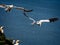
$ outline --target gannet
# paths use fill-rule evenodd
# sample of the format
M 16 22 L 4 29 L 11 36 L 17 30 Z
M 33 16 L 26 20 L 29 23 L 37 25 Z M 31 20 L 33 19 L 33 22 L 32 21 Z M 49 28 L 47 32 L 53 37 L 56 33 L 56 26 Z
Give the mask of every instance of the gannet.
M 22 7 L 19 7 L 12 5 L 0 4 L 0 8 L 5 8 L 6 13 L 7 12 L 10 12 L 12 8 L 18 9 L 19 10 L 23 10 L 25 12 L 31 12 L 33 10 L 29 10 Z
M 30 17 L 28 18 L 34 22 L 30 23 L 33 25 L 36 24 L 40 26 L 43 24 L 41 23 L 48 22 L 54 22 L 58 20 L 58 18 L 53 18 L 41 20 L 37 21 Z
M 11 5 L 0 4 L 0 8 L 4 8 L 6 12 L 10 12 L 11 10 L 11 9 L 15 6 Z
M 13 40 L 13 44 L 15 45 L 19 45 L 19 40 L 15 40 L 17 41 Z
M 3 33 L 4 33 L 3 27 L 5 26 L 1 26 L 0 28 L 0 32 Z

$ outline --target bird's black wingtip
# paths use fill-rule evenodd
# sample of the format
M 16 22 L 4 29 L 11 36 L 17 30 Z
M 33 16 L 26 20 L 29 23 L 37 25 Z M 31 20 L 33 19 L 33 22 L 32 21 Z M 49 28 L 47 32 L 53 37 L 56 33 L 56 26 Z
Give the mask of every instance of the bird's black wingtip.
M 58 18 L 50 18 L 50 20 L 49 18 L 50 22 L 54 22 L 60 19 Z
M 34 10 L 32 9 L 30 10 L 24 10 L 24 12 L 32 12 Z

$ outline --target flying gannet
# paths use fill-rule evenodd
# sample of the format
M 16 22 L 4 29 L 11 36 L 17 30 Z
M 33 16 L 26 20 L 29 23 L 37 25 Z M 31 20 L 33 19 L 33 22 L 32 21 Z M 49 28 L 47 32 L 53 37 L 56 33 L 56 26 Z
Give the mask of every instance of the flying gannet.
M 23 10 L 25 12 L 31 12 L 33 10 L 29 10 L 22 7 L 19 7 L 12 5 L 0 4 L 0 8 L 5 8 L 6 13 L 7 12 L 10 12 L 12 8 L 18 9 L 19 10 Z
M 15 45 L 19 45 L 19 40 L 15 40 L 17 41 L 13 40 L 13 44 Z
M 28 18 L 34 22 L 30 23 L 33 25 L 36 24 L 40 26 L 43 24 L 41 23 L 48 22 L 54 22 L 58 20 L 58 18 L 53 18 L 41 20 L 37 21 L 30 17 Z

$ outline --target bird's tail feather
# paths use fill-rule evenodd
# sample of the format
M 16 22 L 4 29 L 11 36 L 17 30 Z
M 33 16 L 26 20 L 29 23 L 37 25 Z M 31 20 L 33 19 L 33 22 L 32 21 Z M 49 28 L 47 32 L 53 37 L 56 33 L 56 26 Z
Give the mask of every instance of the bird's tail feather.
M 50 22 L 54 22 L 58 20 L 58 18 L 50 18 L 50 20 L 49 18 Z

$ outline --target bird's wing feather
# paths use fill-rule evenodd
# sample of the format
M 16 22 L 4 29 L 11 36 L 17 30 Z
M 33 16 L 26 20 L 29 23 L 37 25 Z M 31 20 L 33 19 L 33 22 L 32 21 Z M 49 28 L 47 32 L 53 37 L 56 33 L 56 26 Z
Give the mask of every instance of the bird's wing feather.
M 22 13 L 27 17 L 29 16 L 25 13 L 27 12 Z
M 56 18 L 50 18 L 50 20 L 49 18 L 50 22 L 54 22 L 60 19 Z
M 15 6 L 13 7 L 19 10 L 24 10 L 24 8 L 23 7 L 19 7 Z
M 30 17 L 28 18 L 34 22 L 31 23 L 32 25 L 36 23 L 36 22 L 33 18 Z
M 0 5 L 1 8 L 6 8 L 4 6 Z
M 2 8 L 6 8 L 6 5 L 4 4 L 0 4 L 1 9 Z
M 25 7 L 19 7 L 15 6 L 13 7 L 19 10 L 23 10 L 25 12 L 30 12 L 34 10 L 30 10 L 23 8 Z
M 40 22 L 51 22 L 48 20 L 40 20 Z

